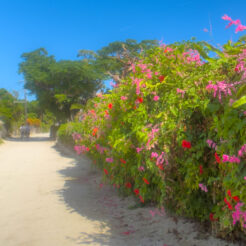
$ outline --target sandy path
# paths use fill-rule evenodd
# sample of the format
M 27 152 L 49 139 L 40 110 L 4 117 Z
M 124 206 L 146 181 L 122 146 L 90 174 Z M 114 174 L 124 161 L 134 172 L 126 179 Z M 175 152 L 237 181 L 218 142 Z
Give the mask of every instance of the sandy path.
M 129 206 L 135 204 L 134 198 L 123 199 L 117 195 L 116 188 L 101 184 L 101 175 L 86 158 L 75 158 L 69 151 L 61 152 L 60 147 L 55 146 L 54 142 L 48 140 L 47 135 L 40 135 L 30 139 L 30 141 L 18 141 L 14 139 L 6 141 L 0 148 L 0 245 L 9 246 L 40 246 L 92 245 L 129 246 L 164 246 L 162 245 L 173 246 L 179 245 L 184 246 L 220 246 L 233 245 L 198 232 L 193 228 L 197 226 L 184 220 L 175 221 L 170 217 L 156 212 L 153 217 L 149 211 L 155 208 L 145 208 L 129 209 Z

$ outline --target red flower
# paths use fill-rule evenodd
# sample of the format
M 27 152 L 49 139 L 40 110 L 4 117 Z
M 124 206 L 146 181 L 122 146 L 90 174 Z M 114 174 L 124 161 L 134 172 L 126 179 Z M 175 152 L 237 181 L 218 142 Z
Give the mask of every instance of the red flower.
M 191 147 L 191 143 L 189 141 L 183 140 L 182 142 L 182 146 L 183 148 L 187 148 L 190 149 Z
M 140 194 L 139 196 L 140 200 L 143 204 L 144 202 L 143 198 Z
M 215 151 L 215 158 L 218 164 L 222 163 L 221 162 L 221 160 L 217 153 Z
M 106 109 L 105 111 L 105 115 L 109 115 L 108 111 Z
M 126 164 L 126 161 L 125 160 L 121 158 L 120 161 L 121 163 Z
M 108 173 L 107 169 L 104 169 L 104 172 L 107 176 L 108 174 Z
M 124 185 L 128 188 L 131 188 L 132 186 L 130 182 L 129 182 Z
M 237 202 L 241 201 L 240 200 L 238 196 L 233 196 L 232 199 L 233 199 Z
M 143 178 L 143 181 L 147 184 L 149 184 L 149 181 L 145 178 Z
M 143 102 L 143 98 L 142 97 L 138 97 L 137 99 L 139 103 L 142 103 Z
M 95 136 L 98 130 L 98 128 L 94 128 L 92 134 L 94 136 Z
M 90 149 L 89 147 L 86 147 L 86 148 L 87 153 Z
M 216 221 L 219 220 L 214 218 L 214 214 L 212 213 L 211 212 L 209 216 L 211 222 L 212 221 Z
M 201 164 L 199 167 L 199 170 L 200 176 L 203 172 L 203 166 Z
M 227 193 L 229 197 L 232 197 L 231 192 L 230 190 L 227 190 Z
M 136 195 L 139 195 L 139 189 L 135 189 L 134 192 Z
M 160 76 L 159 77 L 159 81 L 162 82 L 165 78 L 166 77 L 162 75 Z
M 159 164 L 158 167 L 160 170 L 164 170 L 163 165 L 164 164 Z
M 233 208 L 232 205 L 228 202 L 226 198 L 224 198 L 224 201 L 227 205 L 230 210 L 234 209 Z
M 112 103 L 109 103 L 108 106 L 109 109 L 112 109 L 113 106 Z

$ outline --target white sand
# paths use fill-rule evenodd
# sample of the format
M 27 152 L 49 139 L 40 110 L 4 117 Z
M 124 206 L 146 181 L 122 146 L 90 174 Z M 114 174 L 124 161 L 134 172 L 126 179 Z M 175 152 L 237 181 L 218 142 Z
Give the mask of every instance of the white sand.
M 7 140 L 0 148 L 0 246 L 40 246 L 92 245 L 129 246 L 161 246 L 165 245 L 170 246 L 215 246 L 238 245 L 215 239 L 208 235 L 203 235 L 205 239 L 197 239 L 198 232 L 195 224 L 181 220 L 175 222 L 170 216 L 157 214 L 153 217 L 149 211 L 155 208 L 145 208 L 129 209 L 129 205 L 135 205 L 134 197 L 124 199 L 118 196 L 115 188 L 105 185 L 101 185 L 101 172 L 94 168 L 86 158 L 76 158 L 67 151 L 61 153 L 59 148 L 55 148 L 55 143 L 44 138 L 48 136 L 41 134 L 27 141 Z

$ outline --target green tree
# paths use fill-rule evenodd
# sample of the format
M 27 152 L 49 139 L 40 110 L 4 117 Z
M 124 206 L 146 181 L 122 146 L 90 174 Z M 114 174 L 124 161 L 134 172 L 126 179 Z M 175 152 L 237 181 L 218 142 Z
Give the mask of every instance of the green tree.
M 20 120 L 22 115 L 24 114 L 24 110 L 23 105 L 17 104 L 15 102 L 16 98 L 5 89 L 1 88 L 3 89 L 0 89 L 0 117 L 3 121 L 8 132 L 11 132 L 14 122 L 16 122 Z
M 87 100 L 93 96 L 97 90 L 102 87 L 102 75 L 95 69 L 94 65 L 86 60 L 76 61 L 65 60 L 57 61 L 55 60 L 54 56 L 49 56 L 47 51 L 43 48 L 41 48 L 34 51 L 22 54 L 23 62 L 20 63 L 19 68 L 19 72 L 23 74 L 25 78 L 25 88 L 29 90 L 37 96 L 41 108 L 51 111 L 60 121 L 71 117 L 71 111 L 74 107 L 74 104 L 85 104 Z
M 129 73 L 131 64 L 136 62 L 141 52 L 142 56 L 145 52 L 158 45 L 158 42 L 155 40 L 142 40 L 139 44 L 136 40 L 130 39 L 125 40 L 127 41 L 117 41 L 113 42 L 99 50 L 100 51 L 95 52 L 88 50 L 80 50 L 77 56 L 84 58 L 84 60 L 89 60 L 93 64 L 94 64 L 98 71 L 102 72 L 105 76 L 105 79 L 109 79 L 112 78 L 117 84 Z

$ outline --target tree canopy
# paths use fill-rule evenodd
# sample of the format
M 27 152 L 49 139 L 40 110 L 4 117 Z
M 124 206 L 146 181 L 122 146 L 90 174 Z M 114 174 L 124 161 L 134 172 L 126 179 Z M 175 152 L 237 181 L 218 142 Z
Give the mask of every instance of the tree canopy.
M 67 60 L 56 61 L 55 57 L 47 54 L 49 53 L 44 48 L 40 48 L 31 52 L 23 53 L 21 57 L 23 60 L 19 66 L 19 72 L 23 74 L 26 82 L 24 87 L 32 93 L 36 95 L 41 107 L 49 110 L 55 114 L 58 119 L 62 119 L 69 118 L 71 114 L 71 111 L 78 103 L 85 104 L 87 100 L 93 96 L 96 91 L 102 87 L 102 75 L 86 60 L 75 61 Z

